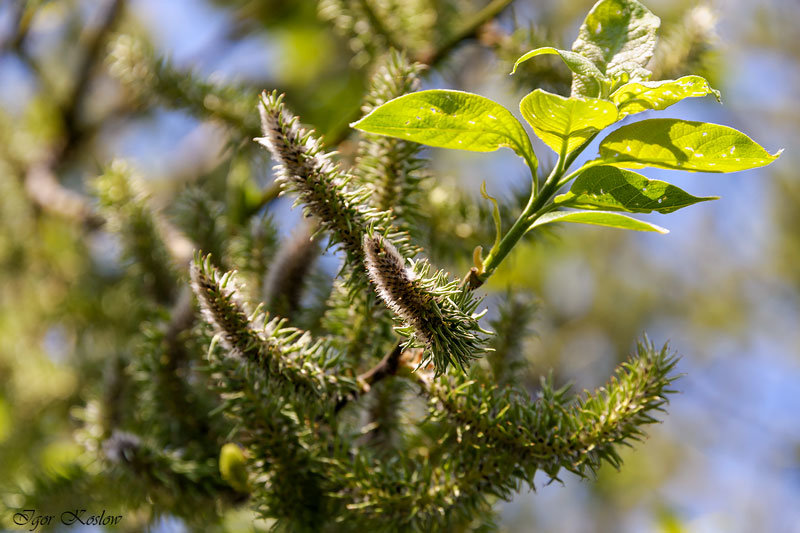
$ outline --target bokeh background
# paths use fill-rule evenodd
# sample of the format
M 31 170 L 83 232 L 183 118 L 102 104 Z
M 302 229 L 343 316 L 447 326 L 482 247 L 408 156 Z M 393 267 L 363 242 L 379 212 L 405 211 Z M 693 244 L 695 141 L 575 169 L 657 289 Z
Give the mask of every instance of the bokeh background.
M 663 42 L 657 58 L 661 78 L 700 72 L 723 94 L 722 106 L 712 98 L 684 101 L 665 112 L 667 116 L 722 123 L 743 130 L 772 152 L 784 148 L 782 158 L 767 168 L 727 175 L 645 171 L 649 177 L 669 180 L 696 195 L 718 195 L 723 198 L 651 220 L 672 230 L 668 236 L 636 234 L 609 229 L 570 227 L 520 245 L 489 284 L 490 298 L 527 297 L 538 300 L 535 332 L 520 350 L 532 380 L 551 370 L 580 389 L 600 385 L 643 333 L 681 354 L 680 378 L 663 424 L 651 427 L 649 440 L 624 453 L 623 470 L 603 469 L 595 482 L 564 476 L 564 484 L 544 484 L 499 504 L 499 525 L 505 531 L 560 532 L 668 531 L 715 532 L 800 532 L 800 181 L 795 170 L 800 162 L 800 3 L 794 0 L 692 2 L 651 0 L 645 4 L 662 18 Z M 283 0 L 0 0 L 0 510 L 4 515 L 49 482 L 65 477 L 82 450 L 73 437 L 78 425 L 74 411 L 95 395 L 112 358 L 138 330 L 135 291 L 124 280 L 127 266 L 116 239 L 93 218 L 88 183 L 114 159 L 126 159 L 142 176 L 155 205 L 169 215 L 176 198 L 191 184 L 213 182 L 233 213 L 269 209 L 287 236 L 300 218 L 287 199 L 273 199 L 271 162 L 245 140 L 258 134 L 254 98 L 259 90 L 278 88 L 301 119 L 337 142 L 345 160 L 348 156 L 347 122 L 357 117 L 367 72 L 382 43 L 336 12 L 337 1 Z M 436 58 L 423 86 L 457 88 L 489 96 L 516 111 L 519 99 L 537 86 L 564 92 L 569 80 L 566 70 L 544 58 L 513 79 L 506 74 L 517 55 L 540 44 L 568 47 L 592 1 L 517 0 L 443 58 Z M 509 151 L 481 154 L 431 150 L 426 202 L 440 232 L 456 233 L 465 251 L 489 242 L 492 227 L 469 206 L 480 204 L 479 183 L 486 179 L 490 193 L 512 202 L 529 184 L 522 162 Z M 430 36 L 443 39 L 490 2 L 461 0 L 433 1 L 383 2 L 390 35 L 400 36 L 411 54 L 426 58 Z M 181 521 L 162 517 L 152 526 L 159 531 L 184 531 Z M 237 87 L 202 94 L 189 88 L 192 81 Z M 321 276 L 335 272 L 338 257 L 329 251 L 320 261 Z M 254 527 L 246 514 L 231 521 L 232 532 Z M 555 158 L 539 143 L 536 151 L 545 167 Z M 176 235 L 172 247 L 186 255 L 187 243 Z

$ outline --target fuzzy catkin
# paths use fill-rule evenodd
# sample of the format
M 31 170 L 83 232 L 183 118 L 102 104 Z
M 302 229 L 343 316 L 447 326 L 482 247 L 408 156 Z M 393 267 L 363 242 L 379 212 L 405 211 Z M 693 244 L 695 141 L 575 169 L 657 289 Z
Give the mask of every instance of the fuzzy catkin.
M 262 96 L 262 104 L 259 108 L 264 134 L 257 141 L 268 149 L 276 161 L 277 180 L 284 190 L 295 192 L 308 213 L 317 217 L 325 227 L 333 233 L 335 238 L 352 258 L 358 262 L 362 259 L 361 238 L 368 226 L 364 215 L 343 188 L 347 179 L 330 160 L 330 154 L 324 152 L 320 143 L 311 132 L 299 126 L 297 119 L 285 110 L 281 95 L 265 92 Z
M 382 300 L 394 313 L 413 326 L 417 337 L 427 345 L 431 344 L 430 329 L 430 305 L 433 298 L 421 290 L 415 283 L 415 274 L 406 266 L 403 258 L 392 244 L 378 235 L 364 237 L 364 245 L 365 261 L 368 275 Z
M 198 259 L 191 265 L 190 276 L 192 287 L 198 299 L 204 320 L 214 327 L 215 333 L 219 335 L 221 344 L 230 352 L 235 355 L 248 357 L 257 360 L 259 356 L 260 339 L 248 316 L 244 302 L 240 298 L 229 275 L 222 275 L 211 265 L 207 256 L 202 262 Z
M 413 268 L 406 268 L 404 258 L 386 237 L 377 234 L 364 238 L 365 267 L 377 293 L 403 325 L 395 328 L 401 334 L 410 338 L 408 346 L 424 346 L 425 350 L 421 363 L 433 362 L 436 374 L 444 373 L 449 365 L 454 364 L 463 369 L 475 358 L 485 351 L 483 335 L 490 333 L 481 328 L 478 321 L 482 313 L 475 313 L 480 301 L 457 281 L 449 279 L 449 275 L 441 270 L 430 273 L 430 264 L 425 261 L 412 262 Z
M 204 318 L 213 328 L 223 348 L 232 356 L 240 357 L 259 371 L 275 386 L 273 393 L 292 395 L 300 394 L 320 400 L 337 400 L 355 392 L 357 388 L 356 381 L 329 373 L 338 357 L 324 340 L 315 340 L 310 333 L 286 326 L 285 319 L 275 318 L 267 322 L 267 316 L 257 311 L 249 317 L 245 303 L 240 300 L 233 272 L 222 274 L 211 265 L 208 255 L 204 258 L 198 255 L 191 266 L 192 286 L 197 296 Z
M 260 107 L 264 136 L 255 140 L 268 149 L 276 161 L 277 182 L 283 191 L 297 194 L 296 205 L 303 205 L 304 213 L 317 219 L 319 230 L 328 233 L 331 245 L 339 245 L 347 255 L 346 262 L 352 274 L 348 288 L 365 287 L 363 237 L 372 229 L 387 236 L 399 247 L 400 251 L 411 258 L 419 251 L 409 243 L 408 234 L 393 227 L 393 214 L 389 211 L 378 210 L 368 204 L 370 190 L 364 187 L 351 188 L 350 176 L 342 171 L 331 159 L 332 154 L 324 152 L 321 142 L 309 131 L 299 126 L 297 118 L 289 113 L 285 108 L 281 94 L 263 92 Z

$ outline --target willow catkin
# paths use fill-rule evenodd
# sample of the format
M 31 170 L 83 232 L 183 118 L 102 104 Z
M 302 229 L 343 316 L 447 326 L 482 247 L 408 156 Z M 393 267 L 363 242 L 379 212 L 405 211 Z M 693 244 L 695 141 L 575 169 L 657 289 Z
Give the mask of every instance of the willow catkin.
M 321 144 L 311 131 L 307 131 L 298 124 L 297 118 L 284 109 L 282 94 L 264 92 L 262 96 L 260 110 L 264 136 L 255 140 L 268 149 L 276 161 L 277 181 L 283 189 L 297 194 L 299 203 L 303 204 L 307 213 L 316 217 L 324 228 L 333 234 L 334 241 L 342 246 L 350 258 L 360 264 L 363 256 L 361 241 L 369 226 L 366 215 L 344 188 L 347 178 L 331 160 L 331 155 L 323 151 Z
M 405 321 L 413 326 L 417 337 L 427 345 L 431 343 L 430 333 L 431 319 L 430 313 L 431 309 L 432 297 L 421 290 L 415 282 L 416 278 L 415 273 L 405 266 L 405 261 L 394 246 L 379 235 L 364 236 L 364 244 L 365 262 L 369 278 L 374 285 L 378 294 L 390 310 Z
M 379 296 L 403 325 L 394 329 L 410 338 L 409 344 L 422 345 L 425 349 L 422 364 L 432 359 L 437 374 L 443 373 L 451 363 L 463 368 L 485 350 L 483 334 L 489 333 L 481 328 L 478 323 L 481 313 L 475 313 L 480 301 L 443 271 L 436 271 L 429 277 L 430 266 L 425 260 L 413 263 L 413 268 L 406 267 L 404 258 L 387 238 L 376 234 L 365 236 L 363 246 L 367 273 Z

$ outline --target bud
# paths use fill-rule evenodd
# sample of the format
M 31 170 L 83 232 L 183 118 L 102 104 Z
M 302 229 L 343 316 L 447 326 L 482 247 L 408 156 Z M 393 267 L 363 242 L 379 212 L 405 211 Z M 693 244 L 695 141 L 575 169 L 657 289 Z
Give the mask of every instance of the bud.
M 242 449 L 236 443 L 227 443 L 221 448 L 219 460 L 219 467 L 222 478 L 233 488 L 237 491 L 243 493 L 249 493 L 250 491 L 245 455 Z

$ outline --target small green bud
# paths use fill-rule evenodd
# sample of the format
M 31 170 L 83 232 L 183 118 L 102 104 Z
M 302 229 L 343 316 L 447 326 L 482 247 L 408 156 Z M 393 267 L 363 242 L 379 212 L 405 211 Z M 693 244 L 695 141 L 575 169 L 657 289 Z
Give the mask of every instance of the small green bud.
M 223 479 L 233 488 L 237 491 L 243 493 L 249 493 L 250 491 L 245 455 L 242 449 L 236 443 L 226 443 L 221 449 L 219 461 L 220 472 Z

